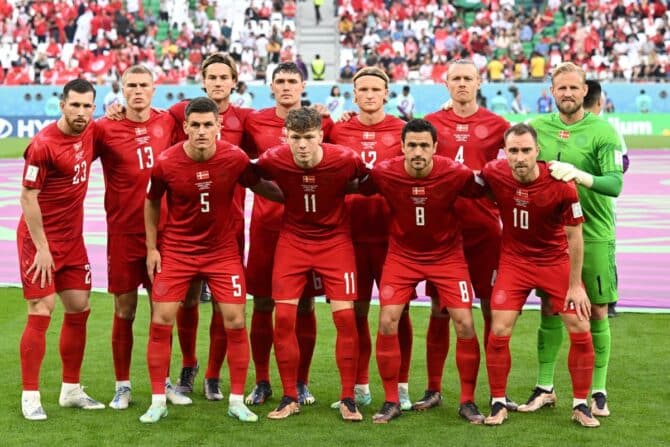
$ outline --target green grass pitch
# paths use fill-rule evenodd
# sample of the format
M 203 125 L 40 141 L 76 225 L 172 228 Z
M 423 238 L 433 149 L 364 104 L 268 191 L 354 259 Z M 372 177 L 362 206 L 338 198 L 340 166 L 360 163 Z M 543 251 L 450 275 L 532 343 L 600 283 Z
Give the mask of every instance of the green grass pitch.
M 317 304 L 318 337 L 309 386 L 317 399 L 317 405 L 303 408 L 301 414 L 282 421 L 270 421 L 265 416 L 278 403 L 281 390 L 274 359 L 271 366 L 275 394 L 269 402 L 255 409 L 262 418 L 255 424 L 243 424 L 226 416 L 227 402 L 207 402 L 202 395 L 202 382 L 206 359 L 210 305 L 201 305 L 198 348 L 201 370 L 197 378 L 193 405 L 188 407 L 170 407 L 168 417 L 155 425 L 143 425 L 137 420 L 150 404 L 150 390 L 145 358 L 148 328 L 148 306 L 145 298 L 141 300 L 134 328 L 135 341 L 131 374 L 134 402 L 127 411 L 106 410 L 89 412 L 73 409 L 60 409 L 57 403 L 61 373 L 58 351 L 58 336 L 62 319 L 62 306 L 58 304 L 47 337 L 47 352 L 40 379 L 43 403 L 49 419 L 43 423 L 23 420 L 20 409 L 20 374 L 18 347 L 25 320 L 25 303 L 18 288 L 1 288 L 2 310 L 0 314 L 0 370 L 4 371 L 4 379 L 0 381 L 2 446 L 47 445 L 90 445 L 94 446 L 145 445 L 157 446 L 196 445 L 303 445 L 403 446 L 407 445 L 498 446 L 565 446 L 569 445 L 614 446 L 666 446 L 670 439 L 670 430 L 664 420 L 664 409 L 668 399 L 668 347 L 663 337 L 670 325 L 670 316 L 625 313 L 612 321 L 613 345 L 609 382 L 611 417 L 601 418 L 602 426 L 596 429 L 584 429 L 570 422 L 571 398 L 566 362 L 567 342 L 563 346 L 556 374 L 556 386 L 559 399 L 557 406 L 527 415 L 512 413 L 507 423 L 500 427 L 471 426 L 457 416 L 458 381 L 454 360 L 454 337 L 445 370 L 443 406 L 424 413 L 407 412 L 400 418 L 382 426 L 371 424 L 371 416 L 382 402 L 382 390 L 373 356 L 371 367 L 373 406 L 362 408 L 364 423 L 344 423 L 328 405 L 338 398 L 338 376 L 333 354 L 334 330 L 328 305 Z M 111 296 L 95 292 L 91 299 L 92 311 L 88 326 L 88 339 L 81 381 L 93 397 L 108 403 L 113 394 L 114 380 L 110 340 L 113 309 Z M 508 388 L 509 396 L 520 402 L 527 398 L 535 380 L 535 339 L 539 319 L 537 311 L 526 311 L 521 317 L 512 340 L 513 365 Z M 425 336 L 429 310 L 425 307 L 413 307 L 414 341 L 413 364 L 410 381 L 410 392 L 415 401 L 422 395 L 425 384 Z M 483 352 L 476 400 L 483 412 L 488 412 L 488 389 Z M 172 375 L 174 383 L 180 368 L 179 358 L 173 354 Z M 370 327 L 376 332 L 378 307 L 372 306 Z M 222 374 L 222 391 L 227 394 L 227 369 L 225 365 Z M 475 319 L 481 335 L 480 311 L 475 309 Z M 253 379 L 253 366 L 250 367 L 247 391 Z M 175 339 L 173 351 L 180 350 Z

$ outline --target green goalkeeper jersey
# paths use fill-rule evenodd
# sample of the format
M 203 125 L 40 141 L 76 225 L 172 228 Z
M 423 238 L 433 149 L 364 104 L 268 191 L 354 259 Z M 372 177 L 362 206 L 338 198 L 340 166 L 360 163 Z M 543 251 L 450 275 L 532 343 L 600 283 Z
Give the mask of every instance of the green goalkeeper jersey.
M 557 112 L 538 117 L 530 123 L 537 132 L 540 149 L 539 159 L 546 161 L 557 160 L 570 163 L 579 169 L 598 177 L 612 172 L 623 173 L 623 158 L 620 139 L 616 131 L 609 123 L 590 112 L 586 112 L 584 118 L 578 122 L 570 125 L 563 124 Z M 583 236 L 585 241 L 615 241 L 615 216 L 612 198 L 579 185 L 578 192 L 585 219 L 583 226 Z

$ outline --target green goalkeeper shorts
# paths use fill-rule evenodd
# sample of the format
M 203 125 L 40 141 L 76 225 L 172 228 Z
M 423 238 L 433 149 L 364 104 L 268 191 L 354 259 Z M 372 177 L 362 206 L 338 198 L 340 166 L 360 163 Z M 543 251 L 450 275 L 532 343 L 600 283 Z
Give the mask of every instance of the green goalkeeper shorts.
M 617 283 L 618 281 L 615 256 L 616 247 L 614 241 L 606 242 L 584 242 L 584 257 L 582 273 L 582 280 L 588 296 L 593 304 L 606 304 L 618 301 Z

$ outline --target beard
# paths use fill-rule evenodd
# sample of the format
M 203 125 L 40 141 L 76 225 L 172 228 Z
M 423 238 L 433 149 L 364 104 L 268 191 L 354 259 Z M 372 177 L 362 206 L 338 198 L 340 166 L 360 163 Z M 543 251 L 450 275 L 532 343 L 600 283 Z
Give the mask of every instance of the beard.
M 572 102 L 563 103 L 556 101 L 556 106 L 558 110 L 562 113 L 566 115 L 571 115 L 575 113 L 581 109 L 583 105 L 583 101 L 581 102 L 576 101 Z

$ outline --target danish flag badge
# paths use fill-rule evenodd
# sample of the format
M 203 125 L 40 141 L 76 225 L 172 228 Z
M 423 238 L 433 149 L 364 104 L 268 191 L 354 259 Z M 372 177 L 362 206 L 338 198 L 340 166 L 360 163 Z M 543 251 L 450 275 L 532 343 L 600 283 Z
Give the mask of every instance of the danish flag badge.
M 426 195 L 425 188 L 423 187 L 412 187 L 412 196 L 424 196 Z
M 303 184 L 314 184 L 316 183 L 316 179 L 315 176 L 311 175 L 304 175 L 303 177 L 302 175 L 302 180 Z
M 558 136 L 562 139 L 568 139 L 570 135 L 569 131 L 564 130 L 560 130 Z
M 375 133 L 376 132 L 364 131 L 362 134 L 362 138 L 365 140 L 374 140 L 376 136 Z
M 196 173 L 196 179 L 199 180 L 207 180 L 210 178 L 209 173 L 208 171 L 200 171 Z

